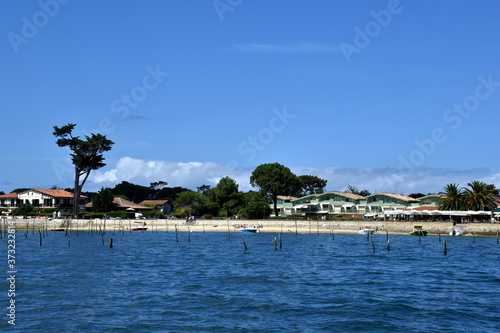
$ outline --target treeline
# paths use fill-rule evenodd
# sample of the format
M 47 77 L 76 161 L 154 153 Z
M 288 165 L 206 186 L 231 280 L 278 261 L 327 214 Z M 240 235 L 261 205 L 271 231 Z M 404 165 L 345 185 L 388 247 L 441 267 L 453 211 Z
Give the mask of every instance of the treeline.
M 112 202 L 115 197 L 120 197 L 136 203 L 140 203 L 145 200 L 168 200 L 173 206 L 175 210 L 170 214 L 177 217 L 202 216 L 207 218 L 216 217 L 267 218 L 274 209 L 275 217 L 279 215 L 277 201 L 279 195 L 298 197 L 307 195 L 323 193 L 328 181 L 315 176 L 309 175 L 298 176 L 292 173 L 290 169 L 278 163 L 260 164 L 253 172 L 250 178 L 250 184 L 258 189 L 258 191 L 241 192 L 238 184 L 231 177 L 224 177 L 213 187 L 209 185 L 201 185 L 195 191 L 182 187 L 168 187 L 166 181 L 153 182 L 148 186 L 139 185 L 124 181 L 111 188 L 103 188 L 98 192 L 82 192 L 93 204 L 92 210 L 96 213 L 105 213 L 114 210 Z M 500 192 L 493 185 L 478 181 L 473 181 L 465 187 L 455 184 L 447 184 L 441 193 L 443 200 L 439 203 L 438 208 L 444 210 L 494 210 L 497 206 L 496 196 Z M 370 195 L 369 190 L 359 190 L 356 186 L 349 185 L 345 191 L 351 193 L 366 196 Z M 424 193 L 412 193 L 409 197 L 418 198 L 424 196 Z M 158 217 L 162 213 L 155 209 L 149 215 Z M 13 191 L 17 193 L 27 189 L 17 189 Z M 74 192 L 70 187 L 65 191 Z M 269 208 L 272 202 L 273 209 Z

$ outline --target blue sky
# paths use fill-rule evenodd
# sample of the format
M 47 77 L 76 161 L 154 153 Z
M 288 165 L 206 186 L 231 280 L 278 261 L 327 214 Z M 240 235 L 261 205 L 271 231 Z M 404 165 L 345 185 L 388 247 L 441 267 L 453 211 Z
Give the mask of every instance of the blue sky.
M 482 180 L 500 187 L 500 170 L 497 145 L 500 98 L 500 3 L 496 1 L 375 1 L 273 1 L 255 0 L 159 1 L 4 0 L 0 16 L 0 80 L 3 148 L 0 160 L 0 190 L 7 192 L 20 187 L 72 187 L 73 170 L 68 160 L 69 150 L 56 146 L 52 126 L 76 123 L 76 134 L 103 133 L 116 143 L 106 155 L 107 166 L 92 175 L 84 190 L 111 187 L 124 180 L 143 185 L 159 180 L 193 189 L 204 184 L 214 185 L 226 174 L 238 181 L 241 190 L 250 190 L 249 175 L 258 164 L 279 162 L 298 174 L 313 174 L 329 180 L 327 190 L 343 190 L 349 184 L 374 192 L 425 193 L 440 191 L 447 183 Z

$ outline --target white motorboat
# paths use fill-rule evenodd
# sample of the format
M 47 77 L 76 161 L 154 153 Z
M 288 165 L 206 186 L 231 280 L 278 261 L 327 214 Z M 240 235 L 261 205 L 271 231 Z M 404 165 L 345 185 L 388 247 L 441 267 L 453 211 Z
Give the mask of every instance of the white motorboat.
M 370 227 L 366 227 L 361 229 L 358 231 L 358 234 L 372 234 L 374 233 L 374 229 L 368 228 Z
M 453 228 L 452 231 L 450 231 L 449 235 L 452 236 L 461 236 L 463 235 L 463 231 L 458 228 Z

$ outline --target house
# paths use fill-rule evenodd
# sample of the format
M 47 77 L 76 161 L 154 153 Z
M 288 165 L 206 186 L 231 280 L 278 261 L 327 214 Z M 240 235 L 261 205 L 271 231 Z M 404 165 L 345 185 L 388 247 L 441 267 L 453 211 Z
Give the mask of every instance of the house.
M 374 214 L 378 213 L 382 213 L 386 211 L 408 209 L 419 206 L 420 201 L 421 200 L 399 194 L 387 193 L 382 192 L 367 196 L 367 206 L 368 210 L 367 213 Z
M 173 205 L 167 200 L 145 200 L 138 204 L 143 205 L 153 205 L 157 207 L 163 214 L 167 214 L 173 211 Z
M 330 191 L 322 194 L 319 194 L 318 197 L 321 207 L 320 213 L 337 214 L 364 214 L 366 209 L 366 198 L 360 195 L 347 192 L 334 191 Z
M 359 195 L 346 192 L 334 191 L 318 194 L 312 194 L 298 198 L 292 197 L 278 196 L 277 208 L 278 207 L 280 216 L 289 216 L 293 215 L 300 216 L 325 216 L 335 214 L 348 214 L 351 216 L 357 214 L 364 214 L 366 209 L 366 198 L 360 195 Z
M 151 207 L 141 205 L 122 198 L 116 197 L 113 200 L 114 210 L 119 211 L 129 211 L 144 212 L 148 211 L 152 209 Z M 92 210 L 92 202 L 85 205 L 85 209 L 89 211 Z
M 418 198 L 419 202 L 419 206 L 417 207 L 410 207 L 410 209 L 415 210 L 436 210 L 440 200 L 444 197 L 444 195 L 436 194 L 430 194 L 425 196 Z
M 9 208 L 12 207 L 16 207 L 18 206 L 20 202 L 19 201 L 18 194 L 14 192 L 8 194 L 0 195 L 0 207 L 5 207 Z
M 21 204 L 29 204 L 37 208 L 72 209 L 74 193 L 57 189 L 37 189 L 33 188 L 17 193 L 13 193 L 2 195 L 0 197 L 0 208 L 5 207 L 17 207 Z M 81 194 L 79 203 L 81 208 L 84 206 L 87 196 Z
M 293 210 L 293 205 L 292 200 L 298 199 L 295 197 L 278 195 L 277 198 L 277 207 L 279 210 L 279 216 L 288 216 L 293 215 L 294 211 Z M 270 204 L 270 206 L 273 211 L 272 216 L 274 216 L 274 208 L 273 204 Z

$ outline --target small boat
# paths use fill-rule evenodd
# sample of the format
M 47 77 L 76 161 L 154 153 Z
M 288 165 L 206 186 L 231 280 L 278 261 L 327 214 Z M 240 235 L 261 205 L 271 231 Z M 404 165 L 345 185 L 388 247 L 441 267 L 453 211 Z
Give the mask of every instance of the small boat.
M 247 228 L 243 228 L 239 231 L 244 232 L 256 233 L 258 232 L 258 228 L 252 227 L 245 227 Z
M 66 231 L 66 229 L 64 228 L 52 228 L 54 229 L 49 229 L 49 231 Z
M 452 236 L 461 236 L 463 235 L 463 231 L 458 228 L 453 228 L 452 231 L 450 231 L 449 235 Z
M 415 225 L 413 230 L 410 234 L 410 235 L 417 236 L 427 236 L 427 231 L 423 229 L 421 225 Z
M 143 224 L 141 225 L 132 227 L 131 230 L 132 231 L 145 231 L 149 228 L 146 225 L 146 223 L 141 223 Z M 140 223 L 142 222 L 134 222 L 136 223 Z
M 134 227 L 130 230 L 133 231 L 145 231 L 149 228 L 146 226 L 137 226 L 139 227 Z
M 359 230 L 358 233 L 359 234 L 372 234 L 374 233 L 374 229 L 368 228 L 370 227 L 366 227 L 364 228 Z

